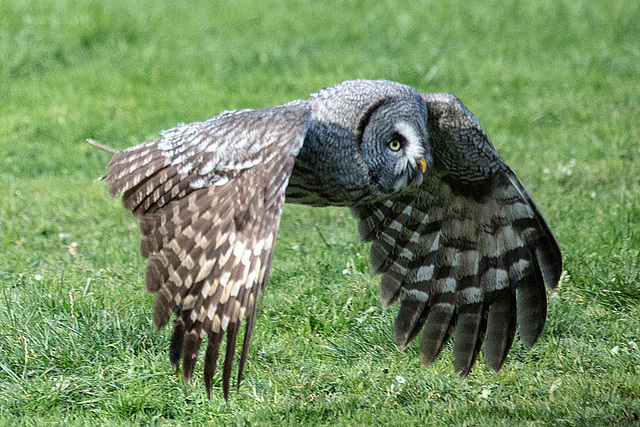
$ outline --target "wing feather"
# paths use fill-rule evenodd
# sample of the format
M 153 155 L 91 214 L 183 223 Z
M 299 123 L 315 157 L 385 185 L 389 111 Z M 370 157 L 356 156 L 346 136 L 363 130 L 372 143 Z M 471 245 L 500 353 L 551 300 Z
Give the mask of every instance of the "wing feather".
M 250 337 L 254 327 L 257 296 L 267 283 L 275 238 L 284 202 L 285 188 L 309 124 L 309 111 L 300 105 L 259 110 L 228 112 L 203 122 L 180 126 L 164 133 L 164 138 L 140 145 L 117 153 L 109 164 L 106 178 L 112 196 L 123 193 L 123 205 L 141 219 L 140 228 L 143 235 L 140 248 L 142 256 L 148 259 L 145 282 L 148 290 L 155 294 L 153 323 L 161 329 L 175 311 L 176 317 L 169 353 L 173 370 L 177 370 L 182 358 L 182 376 L 187 383 L 193 375 L 202 339 L 208 335 L 204 374 L 205 384 L 209 397 L 223 335 L 228 333 L 222 376 L 224 398 L 228 399 L 230 379 L 240 323 L 246 315 L 247 322 L 238 372 L 238 382 L 242 378 Z
M 553 288 L 559 280 L 562 263 L 560 251 L 544 219 L 520 182 L 496 152 L 475 117 L 456 97 L 446 94 L 422 94 L 427 103 L 429 139 L 433 163 L 419 188 L 351 208 L 352 214 L 359 219 L 358 232 L 363 241 L 372 241 L 370 259 L 373 273 L 381 275 L 381 302 L 385 308 L 400 299 L 400 305 L 395 326 L 395 336 L 401 348 L 405 348 L 422 329 L 421 360 L 426 365 L 433 363 L 456 329 L 453 345 L 454 368 L 464 376 L 469 373 L 483 344 L 488 365 L 495 370 L 500 369 L 511 346 L 517 325 L 521 339 L 530 348 L 541 334 L 546 316 L 546 297 L 544 285 Z

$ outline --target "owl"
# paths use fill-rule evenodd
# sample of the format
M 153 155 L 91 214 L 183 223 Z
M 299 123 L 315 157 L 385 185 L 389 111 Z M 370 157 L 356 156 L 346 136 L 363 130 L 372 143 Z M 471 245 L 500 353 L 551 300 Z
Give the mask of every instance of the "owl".
M 544 326 L 547 308 L 545 285 L 551 289 L 558 283 L 562 269 L 561 252 L 547 224 L 515 174 L 498 155 L 475 116 L 452 94 L 422 94 L 407 85 L 388 81 L 352 80 L 318 91 L 309 98 L 266 109 L 228 111 L 202 122 L 180 125 L 162 133 L 162 138 L 117 152 L 109 163 L 105 178 L 111 197 L 121 194 L 124 207 L 140 218 L 141 254 L 146 260 L 145 288 L 154 295 L 153 323 L 160 329 L 176 314 L 169 355 L 174 372 L 182 362 L 182 375 L 187 384 L 192 377 L 202 340 L 208 337 L 204 361 L 204 381 L 209 398 L 223 335 L 227 337 L 222 373 L 223 395 L 228 400 L 230 380 L 241 321 L 246 317 L 236 382 L 239 386 L 255 321 L 257 300 L 267 284 L 277 230 L 285 201 L 304 205 L 348 207 L 357 221 L 360 240 L 370 243 L 371 272 L 381 275 L 380 296 L 384 309 L 399 300 L 394 336 L 402 350 L 420 333 L 421 364 L 432 364 L 453 334 L 454 369 L 465 377 L 470 371 L 482 346 L 488 367 L 501 369 L 518 328 L 520 338 L 527 348 L 534 345 Z

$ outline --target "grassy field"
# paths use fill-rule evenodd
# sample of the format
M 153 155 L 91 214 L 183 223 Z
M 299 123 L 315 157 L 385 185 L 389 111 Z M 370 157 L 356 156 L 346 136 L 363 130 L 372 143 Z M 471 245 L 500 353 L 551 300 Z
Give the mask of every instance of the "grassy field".
M 632 425 L 640 421 L 640 46 L 638 42 L 639 1 L 602 2 L 579 0 L 452 2 L 299 1 L 251 2 L 88 0 L 3 0 L 0 4 L 0 424 L 145 425 L 319 425 Z M 550 296 L 548 323 L 539 342 L 528 352 L 517 339 L 503 369 L 497 375 L 480 362 L 465 381 L 454 374 L 449 350 L 429 369 L 420 368 L 416 344 L 399 353 L 391 335 L 397 306 L 385 312 L 379 308 L 378 281 L 368 270 L 368 247 L 358 242 L 355 223 L 344 209 L 285 208 L 273 263 L 272 277 L 260 310 L 242 386 L 225 405 L 217 373 L 213 400 L 206 399 L 199 362 L 192 387 L 184 385 L 168 364 L 169 329 L 154 330 L 151 320 L 153 298 L 144 291 L 137 222 L 97 180 L 111 156 L 83 143 L 87 136 L 120 148 L 151 139 L 179 122 L 199 121 L 227 109 L 265 107 L 304 97 L 319 88 L 352 78 L 384 78 L 409 84 L 424 92 L 453 92 L 476 114 L 501 155 L 524 182 L 554 231 L 565 258 L 563 282 Z

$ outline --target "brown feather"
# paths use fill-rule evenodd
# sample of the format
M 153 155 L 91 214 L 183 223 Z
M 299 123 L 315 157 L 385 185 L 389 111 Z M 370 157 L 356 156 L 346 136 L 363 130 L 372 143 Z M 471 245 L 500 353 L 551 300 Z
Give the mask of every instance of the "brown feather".
M 223 372 L 223 393 L 227 400 L 239 324 L 246 314 L 247 323 L 238 375 L 240 381 L 254 324 L 257 293 L 266 285 L 276 232 L 284 201 L 284 188 L 293 166 L 293 157 L 302 143 L 308 125 L 309 111 L 301 107 L 253 110 L 221 115 L 206 122 L 187 125 L 168 131 L 163 139 L 153 141 L 116 153 L 108 166 L 109 171 L 105 177 L 112 196 L 123 193 L 123 206 L 141 218 L 140 229 L 143 235 L 140 246 L 141 255 L 148 259 L 145 282 L 148 291 L 156 294 L 154 305 L 154 324 L 159 328 L 167 323 L 172 313 L 177 313 L 169 354 L 172 367 L 176 372 L 182 357 L 184 381 L 189 382 L 193 374 L 202 338 L 208 333 L 209 340 L 205 357 L 204 379 L 209 398 L 222 336 L 227 331 L 227 347 Z M 229 138 L 236 138 L 234 142 L 245 144 L 245 158 L 230 156 L 223 151 L 211 149 Z M 238 169 L 226 169 L 233 160 L 245 166 Z M 220 160 L 220 168 L 212 163 Z M 254 125 L 254 132 L 246 132 Z
M 195 331 L 192 330 L 187 332 L 183 343 L 182 353 L 183 367 L 182 369 L 183 379 L 185 383 L 190 383 L 197 359 L 197 357 L 201 343 L 201 339 Z
M 223 368 L 223 394 L 226 402 L 228 402 L 229 391 L 230 387 L 230 380 L 233 361 L 234 357 L 238 331 L 239 327 L 239 323 L 231 323 L 227 331 L 227 342 L 225 358 Z
M 183 320 L 179 317 L 175 319 L 174 331 L 171 340 L 169 353 L 170 355 L 170 360 L 174 373 L 178 371 L 179 368 L 179 364 L 183 348 L 184 334 L 185 329 Z
M 205 356 L 204 373 L 204 379 L 207 395 L 209 399 L 212 397 L 212 380 L 215 373 L 221 343 L 224 332 L 210 332 L 209 334 L 208 343 Z

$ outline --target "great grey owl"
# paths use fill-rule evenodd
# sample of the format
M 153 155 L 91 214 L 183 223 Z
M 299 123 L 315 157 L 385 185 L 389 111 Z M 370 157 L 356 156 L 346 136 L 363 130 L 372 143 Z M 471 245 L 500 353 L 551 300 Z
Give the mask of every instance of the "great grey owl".
M 237 337 L 244 315 L 246 324 L 238 372 L 240 382 L 255 319 L 257 297 L 267 284 L 277 229 L 285 201 L 316 206 L 347 206 L 358 220 L 358 234 L 363 241 L 371 242 L 370 261 L 373 274 L 382 274 L 380 299 L 384 308 L 400 300 L 394 335 L 402 349 L 422 330 L 420 350 L 422 364 L 432 364 L 456 328 L 453 344 L 454 368 L 467 376 L 482 345 L 488 366 L 499 371 L 510 349 L 518 323 L 520 338 L 528 348 L 538 340 L 547 316 L 545 285 L 552 288 L 559 282 L 562 261 L 560 250 L 545 221 L 518 179 L 496 152 L 476 118 L 455 96 L 447 94 L 421 94 L 407 85 L 386 81 L 352 80 L 319 91 L 309 98 L 266 109 L 230 111 L 200 122 L 182 125 L 164 132 L 162 138 L 115 153 L 105 176 L 111 197 L 123 193 L 123 206 L 141 219 L 141 255 L 148 259 L 145 288 L 155 294 L 153 322 L 160 329 L 175 311 L 176 317 L 169 358 L 175 372 L 182 357 L 184 381 L 191 380 L 202 339 L 208 335 L 203 376 L 209 398 L 222 337 L 227 332 L 227 344 L 222 376 L 224 396 L 227 400 Z

